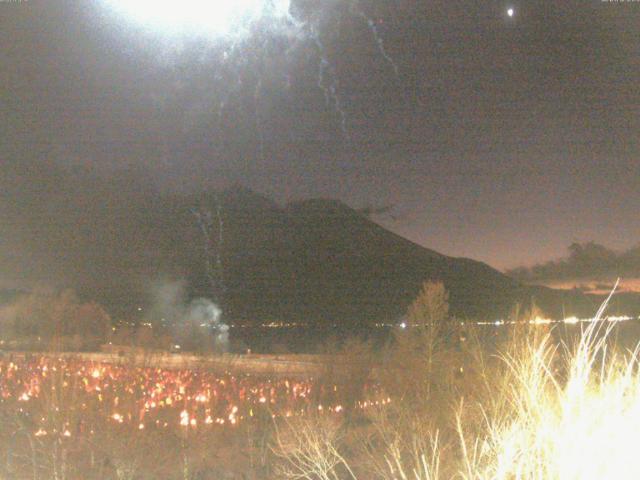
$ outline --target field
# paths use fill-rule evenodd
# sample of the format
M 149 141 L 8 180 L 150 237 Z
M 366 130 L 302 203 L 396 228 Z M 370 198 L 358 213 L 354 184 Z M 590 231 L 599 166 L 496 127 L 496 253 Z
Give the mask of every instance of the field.
M 115 460 L 105 450 L 104 435 L 117 444 L 131 436 L 138 441 L 142 436 L 171 438 L 179 444 L 209 437 L 237 435 L 236 431 L 272 423 L 281 417 L 286 418 L 300 417 L 310 413 L 342 417 L 351 409 L 365 409 L 388 401 L 375 383 L 362 384 L 362 399 L 354 404 L 344 405 L 343 386 L 309 378 L 264 377 L 246 374 L 216 373 L 204 370 L 144 367 L 88 361 L 72 357 L 57 357 L 53 355 L 22 354 L 6 356 L 0 363 L 0 391 L 2 418 L 14 422 L 14 431 L 5 439 L 10 445 L 8 470 L 5 474 L 10 476 L 47 478 L 48 467 L 57 475 L 76 477 L 81 471 L 92 470 L 98 465 L 99 475 L 106 475 L 105 466 Z M 20 448 L 31 449 L 30 463 L 20 460 L 26 456 L 15 454 Z M 60 452 L 68 451 L 64 458 L 56 458 L 54 445 L 59 446 Z M 48 446 L 53 448 L 52 456 L 41 454 Z M 73 452 L 81 453 L 78 458 Z
M 352 341 L 332 362 L 310 376 L 263 375 L 219 371 L 194 364 L 187 368 L 171 368 L 131 363 L 107 363 L 80 357 L 46 354 L 6 354 L 0 361 L 0 453 L 2 457 L 0 478 L 57 479 L 375 479 L 385 480 L 486 479 L 571 479 L 640 478 L 640 471 L 633 461 L 640 430 L 640 382 L 636 351 L 632 348 L 638 338 L 636 322 L 597 321 L 589 324 L 552 326 L 529 323 L 501 326 L 445 326 L 436 332 L 418 328 L 400 332 L 385 349 Z

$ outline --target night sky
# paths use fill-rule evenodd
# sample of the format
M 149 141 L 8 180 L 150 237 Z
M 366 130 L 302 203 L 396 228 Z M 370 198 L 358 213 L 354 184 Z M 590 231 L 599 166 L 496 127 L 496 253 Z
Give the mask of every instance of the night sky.
M 241 184 L 282 202 L 307 197 L 335 197 L 354 207 L 392 207 L 374 218 L 382 225 L 422 245 L 449 255 L 473 257 L 502 269 L 560 257 L 571 242 L 593 240 L 618 250 L 637 244 L 640 230 L 640 3 L 585 1 L 440 1 L 383 0 L 294 2 L 290 9 L 298 26 L 262 20 L 249 31 L 208 32 L 141 22 L 112 7 L 109 1 L 0 1 L 0 160 L 6 173 L 8 164 L 26 166 L 27 184 L 40 185 L 52 167 L 87 172 L 104 182 L 129 177 L 164 192 L 190 192 Z M 3 197 L 22 215 L 0 226 L 0 257 L 21 250 L 14 230 L 32 221 L 34 200 L 47 192 L 27 186 Z M 0 190 L 9 191 L 16 178 L 0 173 Z M 68 198 L 80 211 L 83 198 Z

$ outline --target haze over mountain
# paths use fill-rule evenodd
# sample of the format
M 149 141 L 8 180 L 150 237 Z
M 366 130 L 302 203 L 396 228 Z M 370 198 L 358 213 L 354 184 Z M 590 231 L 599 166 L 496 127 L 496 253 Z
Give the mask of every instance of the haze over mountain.
M 115 316 L 127 316 L 151 301 L 150 294 L 154 286 L 165 281 L 184 280 L 189 295 L 208 297 L 221 304 L 227 319 L 252 323 L 276 321 L 356 325 L 399 321 L 424 280 L 442 280 L 449 291 L 452 314 L 464 318 L 503 318 L 517 302 L 526 306 L 532 298 L 551 315 L 574 312 L 587 316 L 595 311 L 598 302 L 575 292 L 557 292 L 547 288 L 527 286 L 482 263 L 468 259 L 449 257 L 411 242 L 382 228 L 362 213 L 338 201 L 325 199 L 303 200 L 283 206 L 241 187 L 195 195 L 160 194 L 133 175 L 98 181 L 87 171 L 70 173 L 52 168 L 46 182 L 30 182 L 24 166 L 14 166 L 11 187 L 3 192 L 7 201 L 2 202 L 3 225 L 2 264 L 3 288 L 29 288 L 41 284 L 74 288 L 83 296 L 102 302 Z

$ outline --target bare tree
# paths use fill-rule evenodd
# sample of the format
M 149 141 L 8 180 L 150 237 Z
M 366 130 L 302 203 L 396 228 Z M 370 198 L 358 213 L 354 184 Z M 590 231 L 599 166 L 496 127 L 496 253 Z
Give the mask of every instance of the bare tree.
M 447 326 L 446 324 L 449 319 L 449 296 L 442 282 L 425 281 L 417 297 L 409 307 L 407 313 L 407 318 L 410 325 L 416 327 L 421 348 L 424 353 L 427 364 L 427 373 L 430 377 L 433 372 L 434 355 L 445 339 Z

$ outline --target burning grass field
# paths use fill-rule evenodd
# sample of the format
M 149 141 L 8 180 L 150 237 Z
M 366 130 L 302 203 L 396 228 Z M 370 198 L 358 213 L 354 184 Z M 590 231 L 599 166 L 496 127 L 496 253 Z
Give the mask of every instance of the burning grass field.
M 362 385 L 362 392 L 357 401 L 347 404 L 340 385 L 312 379 L 272 378 L 227 373 L 223 374 L 200 370 L 149 368 L 94 362 L 48 355 L 15 355 L 0 360 L 0 410 L 2 417 L 6 458 L 12 458 L 5 467 L 8 478 L 84 478 L 93 473 L 99 478 L 122 478 L 118 472 L 116 455 L 107 447 L 129 442 L 132 449 L 139 449 L 141 439 L 154 439 L 158 444 L 153 453 L 165 458 L 187 448 L 193 454 L 193 444 L 214 438 L 245 437 L 248 431 L 263 430 L 267 432 L 278 419 L 315 415 L 342 417 L 353 409 L 363 410 L 388 403 L 378 385 L 371 382 Z M 172 464 L 165 465 L 161 471 L 149 476 L 149 466 L 132 478 L 172 478 L 172 470 L 182 470 L 182 479 L 187 463 L 192 461 L 179 454 Z M 158 440 L 178 442 L 169 452 L 162 451 Z M 150 453 L 142 450 L 136 463 Z M 209 464 L 207 470 L 216 470 Z M 211 446 L 203 443 L 199 448 Z
M 10 357 L 0 362 L 0 401 L 4 407 L 30 418 L 34 425 L 36 436 L 59 435 L 70 437 L 75 434 L 91 433 L 96 420 L 83 412 L 101 412 L 104 420 L 111 420 L 117 424 L 126 424 L 142 430 L 146 428 L 201 427 L 212 424 L 233 426 L 242 421 L 265 415 L 272 418 L 306 415 L 311 409 L 332 414 L 344 414 L 345 407 L 340 403 L 341 395 L 337 384 L 329 385 L 309 379 L 265 378 L 248 375 L 218 374 L 206 371 L 135 367 L 40 355 L 22 355 L 17 358 Z M 61 428 L 51 425 L 48 417 L 38 417 L 37 413 L 50 407 L 59 408 L 58 402 L 65 402 L 65 407 L 75 410 L 76 425 L 65 422 Z M 377 383 L 364 384 L 363 399 L 353 406 L 361 409 L 374 405 L 385 405 L 389 399 L 384 398 Z
M 640 373 L 635 322 L 607 322 L 602 310 L 591 324 L 549 326 L 530 323 L 490 327 L 444 325 L 436 331 L 419 330 L 400 332 L 391 346 L 383 350 L 349 347 L 341 373 L 311 379 L 271 378 L 200 370 L 148 368 L 37 355 L 2 359 L 0 363 L 0 478 L 59 479 L 378 479 L 382 480 L 633 479 L 640 478 L 635 445 L 640 441 Z M 348 357 L 374 356 L 381 367 L 374 373 Z

